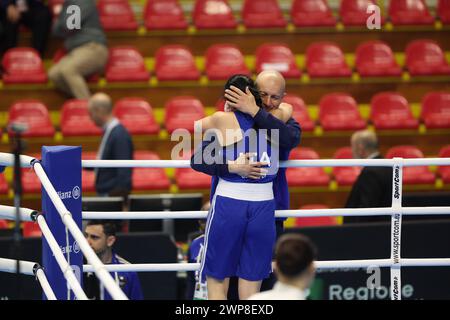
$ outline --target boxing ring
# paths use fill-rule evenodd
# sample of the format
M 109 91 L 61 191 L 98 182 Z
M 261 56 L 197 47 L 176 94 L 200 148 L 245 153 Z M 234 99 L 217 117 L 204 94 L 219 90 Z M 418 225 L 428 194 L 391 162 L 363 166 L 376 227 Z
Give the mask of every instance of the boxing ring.
M 133 271 L 138 272 L 194 271 L 199 269 L 200 263 L 168 263 L 104 265 L 89 246 L 80 229 L 82 219 L 110 219 L 121 220 L 144 219 L 195 219 L 206 218 L 207 211 L 179 211 L 173 212 L 161 211 L 139 212 L 81 212 L 81 168 L 116 168 L 121 167 L 150 168 L 187 168 L 191 166 L 188 160 L 81 160 L 81 147 L 44 147 L 42 161 L 26 156 L 20 156 L 21 168 L 32 168 L 42 183 L 43 189 L 43 214 L 28 208 L 20 208 L 20 221 L 34 221 L 38 223 L 43 235 L 43 250 L 51 253 L 42 256 L 46 262 L 42 266 L 34 262 L 0 258 L 0 271 L 5 272 L 16 273 L 16 266 L 19 265 L 19 272 L 26 275 L 35 275 L 41 286 L 46 299 L 87 299 L 79 281 L 81 272 L 94 272 L 114 299 L 125 300 L 126 296 L 114 281 L 109 272 Z M 450 215 L 450 207 L 401 207 L 403 167 L 424 166 L 443 166 L 450 165 L 450 158 L 431 158 L 411 159 L 395 158 L 393 159 L 376 159 L 358 160 L 354 159 L 310 160 L 290 160 L 280 162 L 280 167 L 335 167 L 368 166 L 393 167 L 392 187 L 392 206 L 384 208 L 289 210 L 276 210 L 275 217 L 365 216 L 391 216 L 390 249 L 390 258 L 382 259 L 315 261 L 317 269 L 390 267 L 390 291 L 392 300 L 401 300 L 401 267 L 450 266 L 450 258 L 405 259 L 401 257 L 401 239 L 402 215 Z M 71 174 L 78 185 L 70 186 L 72 193 L 57 192 L 54 184 L 65 184 L 68 174 L 67 168 L 75 168 Z M 17 212 L 15 207 L 0 206 L 0 219 L 15 220 Z M 0 152 L 0 166 L 13 166 L 13 155 Z M 80 257 L 76 258 L 74 254 L 82 254 L 86 257 L 88 265 L 82 265 Z M 69 211 L 66 204 L 76 200 L 75 210 Z M 63 275 L 58 278 L 53 275 L 57 267 Z M 56 295 L 53 289 L 56 285 L 61 287 Z M 56 215 L 59 221 L 55 222 L 50 214 Z M 67 286 L 61 281 L 67 281 Z

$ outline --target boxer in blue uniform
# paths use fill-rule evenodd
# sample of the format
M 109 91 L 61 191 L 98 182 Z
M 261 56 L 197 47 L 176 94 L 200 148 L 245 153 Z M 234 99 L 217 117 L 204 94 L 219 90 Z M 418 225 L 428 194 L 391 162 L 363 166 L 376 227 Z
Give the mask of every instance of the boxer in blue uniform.
M 274 217 L 275 203 L 272 187 L 272 181 L 276 178 L 278 155 L 276 150 L 274 151 L 264 132 L 254 130 L 254 121 L 252 117 L 239 111 L 232 112 L 219 112 L 196 123 L 196 129 L 200 124 L 202 130 L 216 129 L 219 134 L 236 128 L 241 130 L 241 134 L 229 139 L 220 138 L 216 139 L 220 146 L 218 159 L 226 163 L 237 160 L 240 154 L 253 154 L 260 165 L 267 164 L 266 175 L 257 180 L 246 178 L 233 173 L 229 173 L 220 177 L 217 185 L 208 217 L 205 240 L 205 253 L 200 272 L 206 275 L 207 279 L 209 299 L 226 299 L 229 278 L 235 275 L 239 277 L 239 293 L 240 299 L 245 299 L 249 296 L 259 291 L 262 280 L 270 274 L 273 245 L 275 240 L 275 228 Z M 257 101 L 261 104 L 257 89 L 252 80 L 245 76 L 238 75 L 230 78 L 225 87 L 225 90 L 232 85 L 243 89 L 250 88 Z M 286 120 L 290 118 L 292 112 L 292 108 L 279 109 L 279 117 Z M 230 138 L 226 134 L 221 137 Z

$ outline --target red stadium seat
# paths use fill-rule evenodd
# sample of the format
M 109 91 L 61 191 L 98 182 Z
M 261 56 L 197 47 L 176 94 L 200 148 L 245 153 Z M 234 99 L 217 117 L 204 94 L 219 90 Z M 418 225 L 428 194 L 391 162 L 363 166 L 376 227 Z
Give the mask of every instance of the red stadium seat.
M 438 8 L 437 10 L 437 14 L 439 17 L 442 23 L 446 24 L 446 25 L 450 24 L 450 0 L 439 0 Z
M 369 5 L 376 5 L 376 1 L 372 0 L 342 0 L 339 12 L 339 14 L 344 25 L 349 26 L 366 26 L 368 18 L 373 14 L 371 13 L 367 13 L 367 8 L 368 10 Z M 381 23 L 384 24 L 384 17 L 381 17 Z
M 217 102 L 215 106 L 216 107 L 216 111 L 224 111 L 225 104 L 225 100 L 222 98 L 220 98 Z
M 345 60 L 342 50 L 335 44 L 331 42 L 317 42 L 312 44 L 307 48 L 306 57 L 306 64 L 309 76 L 313 78 L 316 77 L 346 77 L 351 76 L 351 71 Z
M 333 17 L 332 12 L 329 7 L 326 0 L 294 0 L 292 4 L 291 11 L 291 18 L 293 23 L 298 27 L 311 27 L 334 26 L 336 23 L 336 19 Z
M 287 23 L 283 16 L 283 14 L 277 0 L 245 0 L 243 5 L 242 14 L 244 25 L 248 28 L 262 28 L 281 27 L 285 27 Z
M 144 59 L 137 49 L 127 46 L 117 47 L 110 49 L 108 62 L 106 68 L 106 78 L 109 82 L 132 81 L 148 81 L 150 77 L 150 73 L 146 69 Z
M 200 73 L 196 66 L 194 58 L 191 52 L 187 47 L 180 45 L 165 45 L 167 46 L 162 46 L 157 50 L 155 58 L 155 67 L 157 79 L 161 81 L 188 80 L 198 80 L 200 77 Z
M 2 66 L 4 71 L 3 76 L 3 81 L 5 84 L 36 83 L 46 83 L 48 79 L 41 59 L 38 52 L 35 49 L 23 47 L 8 49 L 2 59 Z
M 420 166 L 416 167 L 403 167 L 403 184 L 434 184 L 435 180 L 434 174 L 425 166 Z M 424 158 L 422 151 L 415 146 L 405 145 L 401 146 L 392 147 L 387 151 L 386 158 L 392 158 L 396 157 L 407 158 Z
M 194 9 L 193 16 L 194 25 L 199 29 L 225 29 L 234 28 L 238 25 L 235 19 L 231 8 L 226 0 L 196 0 Z
M 101 23 L 104 29 L 108 31 L 117 31 L 136 30 L 138 26 L 133 12 L 128 0 L 100 0 L 97 4 L 98 9 Z
M 436 128 L 450 128 L 450 92 L 430 92 L 423 98 L 422 103 L 422 111 L 421 116 L 427 128 L 431 129 Z
M 362 118 L 359 112 L 357 104 L 353 97 L 345 93 L 333 93 L 323 96 L 319 103 L 319 117 L 322 127 L 325 131 L 336 130 L 358 130 L 366 127 L 366 123 Z
M 291 50 L 288 46 L 284 44 L 272 43 L 265 43 L 257 48 L 256 53 L 256 69 L 257 73 L 266 70 L 276 70 L 280 72 L 284 77 L 289 78 L 297 78 L 301 76 L 301 72 L 296 64 L 295 57 Z
M 160 128 L 159 124 L 155 121 L 151 105 L 148 102 L 141 98 L 127 97 L 116 102 L 114 108 L 114 113 L 118 118 L 122 124 L 126 127 L 130 134 L 134 135 L 157 134 Z
M 132 175 L 132 182 L 133 190 L 167 190 L 170 186 L 170 182 L 163 168 L 134 168 Z M 148 151 L 135 151 L 134 156 L 134 160 L 160 160 L 160 157 L 156 153 Z
M 25 168 L 23 169 L 22 170 L 22 174 L 21 178 L 23 187 L 23 190 L 24 194 L 34 194 L 41 193 L 41 182 L 32 168 Z M 40 158 L 39 156 L 35 156 L 35 158 Z
M 350 186 L 354 184 L 360 173 L 362 169 L 361 167 L 332 167 L 332 171 L 336 181 L 339 186 Z M 353 156 L 351 147 L 345 147 L 337 149 L 333 156 L 333 159 L 353 159 Z
M 24 238 L 35 237 L 42 237 L 42 231 L 41 231 L 38 223 L 36 222 L 24 222 L 23 225 L 23 236 Z
M 315 126 L 314 121 L 312 121 L 308 113 L 308 111 L 303 99 L 298 96 L 292 95 L 286 95 L 283 100 L 283 102 L 293 105 L 293 113 L 292 117 L 299 123 L 302 131 L 304 132 L 313 131 Z
M 434 23 L 434 17 L 432 17 L 424 1 L 422 0 L 397 0 L 393 1 L 390 1 L 389 11 L 389 15 L 391 20 L 394 25 L 429 25 Z
M 307 227 L 328 226 L 334 226 L 339 224 L 337 218 L 338 217 L 330 216 L 326 216 L 322 217 L 299 217 L 295 218 L 295 226 L 298 227 Z M 309 205 L 305 205 L 300 208 L 302 210 L 325 209 L 329 209 L 329 207 L 325 205 L 319 204 L 311 204 Z
M 300 186 L 328 186 L 330 180 L 328 175 L 325 172 L 323 168 L 319 167 L 299 167 L 297 168 L 288 168 L 286 172 L 287 179 L 288 185 L 293 187 Z M 302 147 L 304 148 L 297 148 L 292 150 L 289 158 L 290 160 L 311 159 L 319 159 L 319 156 L 316 151 L 310 148 Z
M 0 229 L 7 229 L 9 228 L 8 223 L 8 221 L 6 220 L 0 220 Z
M 374 96 L 371 101 L 371 115 L 370 117 L 377 130 L 390 129 L 417 129 L 419 125 L 418 120 L 414 118 L 408 102 L 405 97 L 398 93 L 394 92 L 383 92 Z
M 147 1 L 144 13 L 144 19 L 145 27 L 150 30 L 171 29 L 186 29 L 188 26 L 182 8 L 179 4 L 177 0 L 150 0 L 152 1 Z
M 4 174 L 0 174 L 0 194 L 7 194 L 9 189 L 8 184 L 5 178 Z
M 205 57 L 206 61 L 206 74 L 210 80 L 227 80 L 231 75 L 238 74 L 243 74 L 250 75 L 250 71 L 245 63 L 243 54 L 238 47 L 232 44 L 218 44 L 208 47 Z
M 93 170 L 89 170 L 83 169 L 82 172 L 82 191 L 85 192 L 95 192 L 95 171 Z M 83 152 L 82 155 L 82 160 L 96 160 L 97 156 L 96 152 Z
M 406 63 L 411 75 L 450 75 L 450 66 L 446 60 L 445 55 L 438 43 L 431 40 L 416 40 L 408 44 L 406 51 Z
M 179 128 L 183 128 L 187 130 L 192 133 L 194 132 L 194 122 L 206 116 L 205 115 L 204 107 L 201 101 L 194 97 L 188 96 L 179 96 L 171 99 L 166 103 L 165 108 L 165 124 L 167 131 L 171 134 L 175 130 Z
M 356 69 L 361 76 L 401 76 L 402 70 L 396 61 L 393 53 L 389 45 L 381 41 L 370 41 L 360 44 L 356 51 Z
M 8 125 L 14 122 L 26 124 L 27 130 L 23 133 L 23 137 L 53 137 L 55 133 L 55 130 L 51 122 L 47 107 L 41 101 L 31 100 L 22 100 L 18 101 L 11 106 L 9 112 L 9 118 Z M 11 136 L 11 131 L 8 132 Z
M 72 99 L 68 100 L 63 104 L 61 114 L 61 128 L 63 136 L 67 137 L 70 136 L 97 136 L 102 134 L 102 130 L 96 126 L 94 122 L 90 118 L 88 110 L 88 104 L 87 100 Z
M 209 189 L 211 185 L 211 177 L 207 175 L 189 168 L 177 168 L 175 171 L 175 180 L 177 185 L 179 189 Z M 191 156 L 192 152 L 187 152 L 177 159 L 172 160 L 189 160 Z
M 439 174 L 444 182 L 445 183 L 450 183 L 450 166 L 439 166 L 438 169 Z M 447 145 L 442 148 L 439 153 L 439 157 L 446 158 L 450 158 L 450 145 Z

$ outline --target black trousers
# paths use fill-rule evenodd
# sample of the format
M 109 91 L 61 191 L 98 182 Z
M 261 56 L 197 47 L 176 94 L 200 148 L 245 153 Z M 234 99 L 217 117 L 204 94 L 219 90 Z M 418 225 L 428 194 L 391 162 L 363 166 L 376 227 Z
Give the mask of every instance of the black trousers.
M 6 10 L 1 9 L 0 16 L 0 21 L 3 31 L 0 37 L 0 54 L 2 54 L 9 49 L 17 46 L 19 30 L 20 25 L 24 25 L 30 29 L 32 33 L 31 46 L 39 52 L 42 57 L 46 49 L 46 48 L 51 26 L 51 21 L 52 17 L 49 8 L 41 3 L 34 3 L 27 11 L 23 13 L 20 19 L 17 23 L 13 23 L 8 20 Z

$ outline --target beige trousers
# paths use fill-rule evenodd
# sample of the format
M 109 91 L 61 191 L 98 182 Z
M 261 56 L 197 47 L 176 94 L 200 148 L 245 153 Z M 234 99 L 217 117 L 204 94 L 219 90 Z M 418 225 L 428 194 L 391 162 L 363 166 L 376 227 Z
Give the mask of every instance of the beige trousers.
M 79 99 L 88 99 L 90 96 L 90 92 L 85 77 L 89 76 L 95 73 L 103 71 L 108 59 L 108 48 L 100 43 L 90 42 L 74 49 L 60 60 L 59 62 L 50 68 L 48 75 L 51 81 L 55 84 L 56 88 L 60 89 L 70 96 Z

